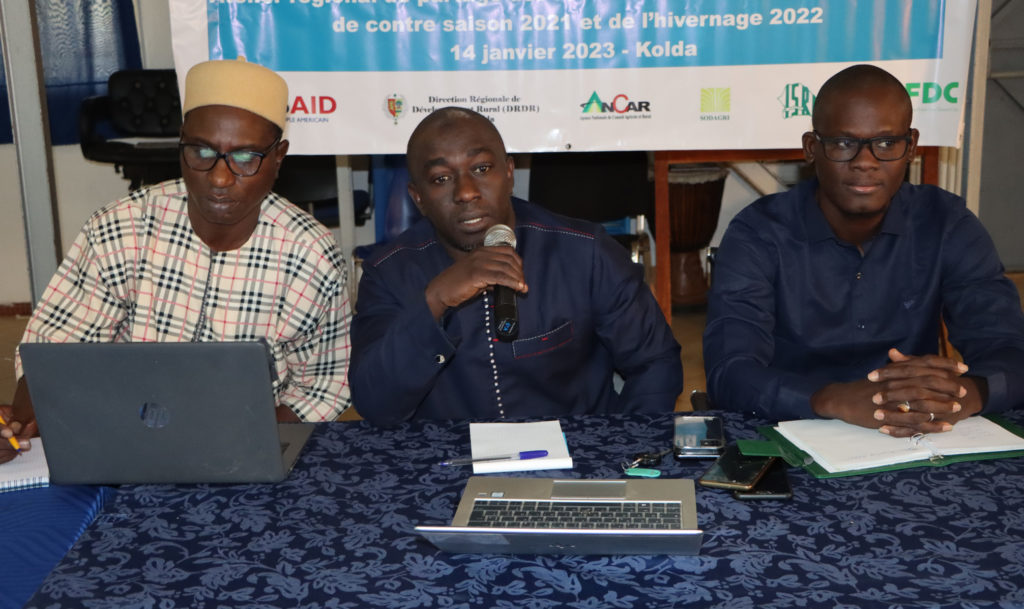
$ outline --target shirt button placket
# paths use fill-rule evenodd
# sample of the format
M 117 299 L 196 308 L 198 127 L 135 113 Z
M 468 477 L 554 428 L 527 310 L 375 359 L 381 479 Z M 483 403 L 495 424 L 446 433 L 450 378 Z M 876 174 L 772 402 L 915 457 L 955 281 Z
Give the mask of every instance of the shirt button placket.
M 866 288 L 866 284 L 859 283 L 864 279 L 864 271 L 858 270 L 854 276 L 857 283 L 853 290 L 856 300 L 855 304 L 855 309 L 859 311 L 864 292 Z M 856 321 L 856 328 L 861 331 L 865 330 L 867 326 L 866 322 L 864 318 L 861 318 Z
M 505 418 L 505 413 L 499 383 L 499 376 L 495 358 L 494 345 L 494 339 L 491 334 L 491 308 L 488 296 L 486 292 L 482 300 L 484 308 L 484 320 L 485 334 L 488 346 L 489 354 L 489 361 L 491 365 L 496 402 L 499 417 Z

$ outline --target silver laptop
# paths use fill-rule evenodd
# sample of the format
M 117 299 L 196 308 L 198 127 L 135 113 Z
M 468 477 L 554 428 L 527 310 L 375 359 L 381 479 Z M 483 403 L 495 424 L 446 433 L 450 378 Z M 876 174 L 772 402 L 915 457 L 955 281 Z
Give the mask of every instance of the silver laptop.
M 667 555 L 672 554 L 695 555 L 699 552 L 703 534 L 698 528 L 693 480 L 686 479 L 645 479 L 609 480 L 541 479 L 474 476 L 469 479 L 450 526 L 417 526 L 416 530 L 441 550 L 458 553 L 611 555 L 618 554 Z
M 286 477 L 313 429 L 313 424 L 277 424 L 271 378 L 274 373 L 268 349 L 263 342 L 223 342 L 219 343 L 21 344 L 20 351 L 26 380 L 46 449 L 51 483 L 70 484 L 277 482 Z

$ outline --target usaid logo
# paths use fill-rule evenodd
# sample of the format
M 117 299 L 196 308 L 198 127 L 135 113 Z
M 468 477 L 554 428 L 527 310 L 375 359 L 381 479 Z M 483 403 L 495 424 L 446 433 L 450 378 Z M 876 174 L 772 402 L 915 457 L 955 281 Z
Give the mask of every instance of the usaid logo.
M 288 109 L 288 123 L 328 123 L 329 115 L 335 113 L 338 106 L 336 101 L 333 97 L 325 95 L 315 95 L 303 96 L 299 95 L 294 98 Z
M 297 115 L 333 114 L 337 109 L 337 102 L 333 97 L 324 95 L 319 96 L 315 95 L 308 96 L 296 96 L 290 105 L 288 110 L 290 114 Z

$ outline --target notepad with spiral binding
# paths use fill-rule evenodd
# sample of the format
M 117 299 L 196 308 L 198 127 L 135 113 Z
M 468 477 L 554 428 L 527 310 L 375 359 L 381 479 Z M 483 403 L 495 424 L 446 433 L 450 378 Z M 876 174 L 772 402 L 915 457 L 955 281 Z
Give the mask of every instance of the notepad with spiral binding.
M 958 462 L 1024 456 L 1024 428 L 998 416 L 971 418 L 957 423 L 951 432 L 921 435 L 910 438 L 892 438 L 873 429 L 863 428 L 840 421 L 823 419 L 781 422 L 777 427 L 762 427 L 758 430 L 776 445 L 779 454 L 791 465 L 803 467 L 814 476 L 821 478 L 857 475 L 915 467 L 944 465 Z
M 26 450 L 7 463 L 0 465 L 0 492 L 47 486 L 49 482 L 49 471 L 41 439 L 35 437 L 31 442 L 31 450 Z

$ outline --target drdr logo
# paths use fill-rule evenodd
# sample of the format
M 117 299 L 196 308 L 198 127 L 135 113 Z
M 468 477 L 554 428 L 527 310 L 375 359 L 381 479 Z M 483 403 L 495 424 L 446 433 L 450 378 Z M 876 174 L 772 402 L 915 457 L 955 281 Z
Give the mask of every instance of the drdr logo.
M 337 108 L 336 100 L 330 96 L 313 96 L 297 96 L 293 101 L 288 110 L 292 114 L 330 114 L 335 112 Z
M 934 82 L 912 82 L 905 85 L 908 93 L 912 100 L 917 97 L 922 103 L 927 104 L 935 103 L 943 100 L 949 103 L 954 104 L 958 103 L 957 90 L 959 87 L 959 82 L 954 81 L 944 85 Z
M 595 90 L 587 102 L 581 104 L 582 113 L 601 113 L 612 112 L 621 114 L 629 112 L 650 112 L 650 101 L 630 101 L 628 97 L 624 94 L 620 94 L 615 96 L 610 103 L 602 101 Z

